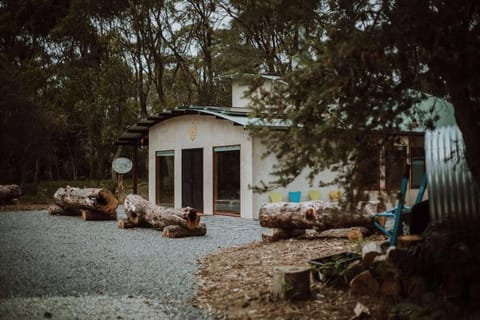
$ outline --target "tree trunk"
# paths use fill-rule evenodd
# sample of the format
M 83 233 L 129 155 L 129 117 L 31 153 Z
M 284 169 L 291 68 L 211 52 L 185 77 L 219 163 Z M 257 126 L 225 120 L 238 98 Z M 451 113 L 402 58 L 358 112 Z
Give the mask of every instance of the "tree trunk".
M 198 216 L 195 209 L 188 207 L 179 209 L 168 207 L 157 206 L 138 195 L 130 194 L 126 196 L 124 203 L 125 211 L 129 221 L 138 226 L 140 226 L 145 223 L 154 228 L 161 229 L 169 225 L 177 225 L 189 230 L 193 230 L 197 229 L 200 222 L 200 216 Z
M 9 202 L 21 196 L 21 187 L 15 184 L 11 184 L 13 185 L 0 185 L 0 202 Z
M 205 236 L 207 231 L 206 226 L 204 223 L 200 223 L 197 228 L 193 229 L 187 229 L 181 226 L 177 225 L 169 225 L 164 228 L 162 234 L 164 237 L 171 238 L 176 238 L 192 236 Z
M 118 205 L 118 200 L 109 190 L 101 188 L 88 188 L 82 189 L 68 186 L 65 188 L 60 188 L 55 192 L 54 197 L 56 204 L 63 208 L 71 208 L 89 210 L 116 217 L 116 209 Z
M 332 210 L 323 201 L 308 201 L 297 203 L 266 203 L 260 208 L 259 217 L 260 225 L 264 227 L 288 229 L 305 229 L 314 228 L 319 231 L 336 228 L 359 226 L 371 227 L 371 216 L 365 212 L 352 214 L 342 213 Z

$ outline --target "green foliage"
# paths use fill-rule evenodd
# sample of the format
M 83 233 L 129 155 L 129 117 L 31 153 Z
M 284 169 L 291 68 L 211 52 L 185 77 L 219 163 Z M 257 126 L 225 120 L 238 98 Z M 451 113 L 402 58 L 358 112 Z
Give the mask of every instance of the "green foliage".
M 478 163 L 472 158 L 480 159 L 480 150 L 472 137 L 480 135 L 480 124 L 478 120 L 479 82 L 479 60 L 475 58 L 473 53 L 480 48 L 480 5 L 474 1 L 446 2 L 394 2 L 348 1 L 336 2 L 324 1 L 316 11 L 317 21 L 321 21 L 321 27 L 306 34 L 303 48 L 297 55 L 297 67 L 284 78 L 288 85 L 277 88 L 274 95 L 266 94 L 255 102 L 254 115 L 267 121 L 278 119 L 291 125 L 282 130 L 271 131 L 267 128 L 256 128 L 258 135 L 268 142 L 268 152 L 276 155 L 280 161 L 273 173 L 279 178 L 272 185 L 284 185 L 291 181 L 306 167 L 310 170 L 310 179 L 323 170 L 327 169 L 340 170 L 339 178 L 332 183 L 342 183 L 348 187 L 349 200 L 353 201 L 354 190 L 358 185 L 358 153 L 372 144 L 372 136 L 380 143 L 388 143 L 398 129 L 403 117 L 412 117 L 415 112 L 414 104 L 425 97 L 417 92 L 426 92 L 450 99 L 455 106 L 457 122 L 463 132 L 467 147 L 471 151 L 470 167 L 473 172 Z M 423 114 L 426 127 L 431 126 L 434 115 Z M 469 119 L 459 115 L 459 110 L 470 115 Z M 259 88 L 260 84 L 255 82 L 252 90 Z M 449 40 L 456 45 L 448 45 Z
M 450 99 L 455 104 L 457 120 L 467 145 L 467 160 L 476 176 L 480 176 L 480 148 L 475 139 L 480 133 L 478 117 L 480 8 L 478 2 L 470 0 L 404 2 L 277 0 L 262 1 L 230 0 L 104 1 L 2 0 L 0 4 L 0 142 L 4 155 L 0 160 L 0 183 L 23 183 L 49 179 L 107 178 L 115 148 L 112 143 L 127 126 L 140 118 L 181 105 L 228 105 L 229 92 L 218 77 L 226 74 L 267 72 L 285 75 L 286 86 L 277 88 L 275 96 L 267 95 L 256 102 L 253 114 L 267 120 L 280 119 L 293 125 L 283 131 L 258 130 L 281 162 L 274 170 L 278 177 L 278 184 L 288 183 L 305 167 L 311 168 L 311 177 L 328 168 L 340 170 L 339 181 L 353 181 L 355 168 L 350 166 L 360 147 L 369 143 L 372 131 L 388 137 L 401 119 L 400 112 L 408 116 L 412 111 L 410 106 L 421 97 L 411 92 L 425 92 Z

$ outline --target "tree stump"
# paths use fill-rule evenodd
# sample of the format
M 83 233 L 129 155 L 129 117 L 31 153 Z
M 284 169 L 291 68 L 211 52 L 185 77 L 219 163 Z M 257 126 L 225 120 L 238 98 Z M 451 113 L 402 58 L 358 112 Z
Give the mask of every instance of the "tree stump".
M 286 300 L 301 300 L 310 297 L 310 267 L 287 265 L 277 266 L 273 268 L 273 280 L 272 293 L 274 297 Z
M 350 282 L 350 286 L 352 294 L 363 295 L 376 295 L 380 288 L 378 281 L 373 277 L 369 270 L 367 270 L 362 272 L 353 278 Z

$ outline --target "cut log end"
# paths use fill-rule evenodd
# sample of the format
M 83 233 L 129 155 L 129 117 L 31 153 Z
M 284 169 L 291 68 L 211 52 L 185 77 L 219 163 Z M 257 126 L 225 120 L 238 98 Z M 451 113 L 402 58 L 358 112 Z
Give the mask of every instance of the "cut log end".
M 136 228 L 137 226 L 128 220 L 126 219 L 119 219 L 117 223 L 117 227 L 121 229 L 127 229 Z

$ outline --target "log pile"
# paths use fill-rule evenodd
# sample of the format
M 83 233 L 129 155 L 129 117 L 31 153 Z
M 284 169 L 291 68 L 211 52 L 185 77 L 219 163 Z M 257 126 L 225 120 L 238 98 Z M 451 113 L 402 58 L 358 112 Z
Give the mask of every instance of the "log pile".
M 125 229 L 130 228 L 142 227 L 158 229 L 163 231 L 162 236 L 170 238 L 175 238 L 191 236 L 204 236 L 206 233 L 206 224 L 200 224 L 200 217 L 195 209 L 188 207 L 179 209 L 167 207 L 158 206 L 152 203 L 138 195 L 130 194 L 125 197 L 124 206 L 127 217 L 127 220 L 120 220 L 117 224 L 119 228 Z
M 296 203 L 289 202 L 277 203 L 266 203 L 261 206 L 259 213 L 259 222 L 262 227 L 272 228 L 270 230 L 262 233 L 262 240 L 267 241 L 275 241 L 304 235 L 306 229 L 314 229 L 318 232 L 320 237 L 345 237 L 354 240 L 361 239 L 369 233 L 369 229 L 372 225 L 371 214 L 364 210 L 353 213 L 343 213 L 337 208 L 333 207 L 331 203 L 323 201 L 307 201 Z M 338 229 L 340 230 L 328 233 L 331 229 Z
M 10 204 L 11 203 L 15 203 L 17 200 L 21 195 L 21 187 L 15 184 L 11 184 L 13 185 L 0 185 L 0 203 Z
M 68 186 L 67 187 L 58 189 L 54 195 L 55 205 L 51 205 L 48 209 L 49 214 L 56 215 L 74 215 L 81 216 L 83 220 L 116 220 L 117 216 L 116 210 L 119 203 L 117 198 L 109 190 L 102 188 L 76 188 Z

